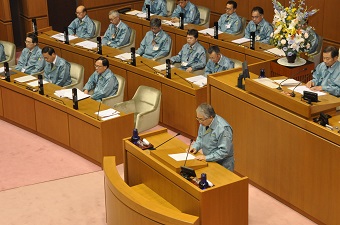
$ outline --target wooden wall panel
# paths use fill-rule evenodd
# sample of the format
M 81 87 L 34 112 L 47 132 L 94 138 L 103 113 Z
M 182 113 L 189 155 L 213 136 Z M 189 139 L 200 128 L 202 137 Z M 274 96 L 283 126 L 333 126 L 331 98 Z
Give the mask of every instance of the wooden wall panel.
M 8 0 L 1 0 L 0 3 L 0 20 L 3 21 L 11 21 L 11 16 L 10 5 L 10 1 Z
M 14 42 L 13 32 L 12 23 L 13 22 L 5 22 L 5 23 L 0 21 L 0 40 L 11 41 L 9 42 Z
M 324 14 L 323 33 L 324 39 L 339 43 L 340 42 L 339 31 L 340 24 L 339 15 L 337 15 L 339 8 L 340 5 L 338 0 L 329 0 L 325 1 L 323 9 L 325 13 Z
M 30 18 L 46 16 L 48 15 L 47 0 L 34 0 L 34 5 L 32 0 L 21 0 L 21 4 L 22 10 L 21 12 L 25 17 Z

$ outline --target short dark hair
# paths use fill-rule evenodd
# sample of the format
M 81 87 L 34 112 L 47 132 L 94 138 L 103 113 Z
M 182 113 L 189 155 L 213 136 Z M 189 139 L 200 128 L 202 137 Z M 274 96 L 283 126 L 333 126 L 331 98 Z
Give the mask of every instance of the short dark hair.
M 334 58 L 339 56 L 339 49 L 338 49 L 333 46 L 327 46 L 323 51 L 323 53 L 329 53 L 329 52 L 331 53 L 331 57 Z
M 96 61 L 101 60 L 104 67 L 105 65 L 108 69 L 109 67 L 109 60 L 108 62 L 107 58 L 100 56 L 100 57 L 96 59 Z
M 212 54 L 214 52 L 217 54 L 221 53 L 220 52 L 220 51 L 219 47 L 215 45 L 216 46 L 210 46 L 208 50 L 208 54 Z
M 150 27 L 159 27 L 157 28 L 161 27 L 161 19 L 157 18 L 152 18 L 150 22 Z
M 194 36 L 196 38 L 198 38 L 198 31 L 195 29 L 189 29 L 187 33 L 187 35 Z
M 216 114 L 213 108 L 210 104 L 206 103 L 203 103 L 201 104 L 197 107 L 196 112 L 198 112 L 204 115 L 206 119 L 211 117 L 215 118 Z
M 259 7 L 260 6 L 255 6 L 252 10 L 251 12 L 255 12 L 256 11 L 260 13 L 260 14 L 264 14 L 264 12 L 263 8 Z
M 47 53 L 51 56 L 54 52 L 55 54 L 55 51 L 52 47 L 46 46 L 42 49 L 42 53 Z
M 38 38 L 36 34 L 34 33 L 28 33 L 26 37 L 27 37 L 32 39 L 32 43 L 38 43 Z
M 233 7 L 235 10 L 237 7 L 237 3 L 234 1 L 229 1 L 225 4 L 229 4 L 234 6 Z

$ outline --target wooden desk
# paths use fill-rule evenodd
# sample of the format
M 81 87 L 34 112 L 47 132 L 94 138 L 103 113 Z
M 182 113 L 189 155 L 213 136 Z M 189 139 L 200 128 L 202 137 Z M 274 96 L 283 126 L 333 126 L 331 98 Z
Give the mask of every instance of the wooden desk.
M 248 180 L 246 176 L 242 178 L 231 172 L 215 162 L 209 162 L 207 166 L 196 170 L 197 177 L 202 173 L 206 173 L 208 180 L 212 182 L 214 186 L 203 191 L 189 181 L 180 176 L 174 169 L 167 166 L 167 164 L 171 164 L 172 159 L 168 156 L 168 162 L 164 164 L 156 158 L 149 154 L 148 150 L 144 151 L 132 144 L 128 139 L 124 139 L 124 145 L 125 153 L 124 170 L 125 182 L 132 188 L 140 189 L 139 187 L 144 185 L 154 193 L 155 193 L 164 201 L 176 210 L 183 213 L 199 217 L 199 224 L 204 225 L 217 224 L 221 225 L 248 224 Z M 155 146 L 171 138 L 165 129 L 158 131 L 145 134 L 140 138 L 145 138 Z M 161 146 L 154 151 L 159 151 L 168 150 L 174 148 L 182 150 L 183 153 L 187 147 L 183 142 L 175 138 Z
M 278 64 L 276 60 L 271 61 L 271 73 L 266 73 L 270 76 L 268 77 L 273 77 L 284 76 L 289 77 L 293 79 L 298 80 L 304 83 L 305 83 L 312 79 L 312 72 L 314 68 L 314 63 L 309 61 L 307 61 L 305 65 L 300 66 L 296 67 L 288 67 Z M 301 70 L 306 69 L 305 72 Z
M 268 101 L 236 87 L 237 73 L 230 71 L 223 74 L 208 76 L 208 101 L 213 105 L 216 112 L 227 120 L 234 129 L 235 171 L 240 174 L 247 176 L 255 185 L 319 224 L 338 224 L 340 220 L 340 204 L 340 181 L 339 177 L 340 165 L 340 135 L 336 130 L 332 131 L 314 122 L 310 119 L 306 119 L 294 113 Z M 331 118 L 330 125 L 338 127 L 339 115 Z M 250 65 L 249 71 L 253 70 Z M 267 65 L 256 65 L 262 67 Z
M 111 70 L 116 74 L 120 75 L 126 79 L 125 100 L 131 99 L 140 85 L 150 86 L 162 91 L 162 96 L 160 118 L 160 123 L 187 136 L 192 138 L 197 135 L 198 123 L 195 118 L 196 117 L 195 110 L 197 106 L 206 101 L 206 87 L 201 88 L 193 84 L 193 86 L 178 76 L 179 75 L 185 79 L 194 75 L 176 68 L 172 69 L 172 78 L 168 79 L 162 76 L 158 75 L 151 69 L 142 63 L 141 61 L 150 66 L 156 66 L 160 63 L 141 57 L 137 57 L 137 63 L 136 67 L 130 65 L 113 57 L 124 52 L 110 47 L 103 46 L 103 56 L 107 57 L 110 63 Z M 62 57 L 71 62 L 76 62 L 85 66 L 85 83 L 94 70 L 94 60 L 99 57 L 94 51 L 74 46 L 74 44 L 84 40 L 78 39 L 71 41 L 71 45 L 66 45 L 49 37 L 56 33 L 55 31 L 48 31 L 39 35 L 39 41 L 42 46 L 47 45 L 52 46 Z
M 98 120 L 94 113 L 98 111 L 99 103 L 89 98 L 79 101 L 79 110 L 74 110 L 72 101 L 68 99 L 59 99 L 54 95 L 54 91 L 62 88 L 53 84 L 48 84 L 44 85 L 45 95 L 41 95 L 36 92 L 29 91 L 22 85 L 14 83 L 14 78 L 20 77 L 26 75 L 18 71 L 17 74 L 11 75 L 11 83 L 0 79 L 0 87 L 1 107 L 0 118 L 15 124 L 52 141 L 77 153 L 97 164 L 102 165 L 103 156 L 115 155 L 118 163 L 122 163 L 123 159 L 122 143 L 121 140 L 125 137 L 131 135 L 134 126 L 133 119 L 133 114 L 122 115 L 116 118 L 104 121 Z M 102 104 L 101 110 L 110 108 Z

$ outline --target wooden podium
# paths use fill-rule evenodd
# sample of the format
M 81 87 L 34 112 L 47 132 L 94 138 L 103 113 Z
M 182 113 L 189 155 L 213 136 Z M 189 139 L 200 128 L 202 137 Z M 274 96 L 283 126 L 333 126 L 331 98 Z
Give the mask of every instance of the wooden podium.
M 107 178 L 105 187 L 107 196 L 106 200 L 107 220 L 107 224 L 119 224 L 121 225 L 142 224 L 137 221 L 147 220 L 151 220 L 155 223 L 145 223 L 148 224 L 199 224 L 204 225 L 217 224 L 221 225 L 248 224 L 248 177 L 242 178 L 233 173 L 216 163 L 208 163 L 202 168 L 196 170 L 197 177 L 204 172 L 209 180 L 215 185 L 205 190 L 200 190 L 197 186 L 180 176 L 180 174 L 153 156 L 159 152 L 165 151 L 170 152 L 170 149 L 175 149 L 184 152 L 188 146 L 176 138 L 166 143 L 150 154 L 148 150 L 144 151 L 132 144 L 129 139 L 124 139 L 124 148 L 125 156 L 124 169 L 125 185 L 130 191 L 128 196 L 134 196 L 133 201 L 141 198 L 145 199 L 143 205 L 132 203 L 126 200 L 122 194 L 114 193 L 117 189 L 113 186 L 109 187 L 112 183 Z M 180 215 L 192 218 L 198 218 L 198 222 L 178 221 L 175 223 L 160 221 L 164 214 L 151 213 L 144 208 L 145 203 L 152 203 L 151 212 L 162 209 L 165 215 L 173 216 L 175 212 Z M 142 136 L 155 146 L 171 138 L 166 129 L 163 129 L 159 131 L 148 133 Z M 126 217 L 119 213 L 124 210 L 129 210 L 133 216 L 135 220 Z M 108 197 L 114 195 L 115 202 L 109 201 Z M 170 156 L 166 163 L 171 163 Z M 104 170 L 106 174 L 106 166 L 104 161 Z

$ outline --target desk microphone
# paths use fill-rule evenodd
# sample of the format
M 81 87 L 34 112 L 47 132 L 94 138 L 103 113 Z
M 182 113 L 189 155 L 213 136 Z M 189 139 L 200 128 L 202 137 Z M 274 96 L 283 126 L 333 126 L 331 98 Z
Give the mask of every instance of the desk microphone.
M 170 59 L 166 59 L 166 78 L 171 79 L 171 63 Z
M 100 120 L 99 117 L 100 108 L 102 103 L 102 99 L 99 104 L 98 110 L 97 113 L 97 120 Z
M 135 51 L 135 47 L 131 47 L 131 65 L 136 66 L 136 58 Z
M 304 79 L 308 78 L 308 76 L 306 76 L 306 78 L 305 76 L 303 80 L 302 78 L 302 82 L 301 80 L 293 89 L 291 94 L 290 95 L 291 97 L 295 97 L 295 92 L 294 91 L 301 83 L 307 81 Z M 312 75 L 316 70 L 314 68 L 311 72 Z
M 37 23 L 36 18 L 32 18 L 32 23 L 33 33 L 37 36 L 38 36 Z
M 214 22 L 214 39 L 218 39 L 218 22 Z
M 72 88 L 73 107 L 75 110 L 78 110 L 78 101 L 77 92 L 77 88 Z
M 176 137 L 180 135 L 180 133 L 178 133 L 172 137 L 159 145 L 155 147 L 150 147 L 149 150 L 155 150 L 159 147 L 171 140 Z
M 4 65 L 4 69 L 5 73 L 4 71 L 5 76 L 5 80 L 8 82 L 12 81 L 10 79 L 9 65 L 8 62 L 5 62 Z
M 100 36 L 98 36 L 97 39 L 97 53 L 100 55 L 102 55 L 102 40 Z
M 250 49 L 255 50 L 255 32 L 250 32 Z
M 51 99 L 55 101 L 63 103 L 63 105 L 65 105 L 64 101 L 60 99 L 47 95 L 46 96 L 46 97 Z
M 176 75 L 182 79 L 184 80 L 191 85 L 192 89 L 193 87 L 193 85 L 190 81 L 186 80 L 186 79 L 175 72 L 174 75 Z
M 153 71 L 155 74 L 164 76 L 164 74 L 163 74 L 152 67 L 142 61 L 139 62 L 146 66 L 152 70 L 153 70 Z
M 38 79 L 39 93 L 40 95 L 44 95 L 43 79 L 43 75 L 41 74 L 38 75 Z
M 64 27 L 64 38 L 65 42 L 63 43 L 68 44 L 69 44 L 68 28 L 69 27 Z
M 186 157 L 184 164 L 184 168 L 185 167 L 187 160 L 190 149 L 193 141 L 191 138 L 189 146 Z
M 277 90 L 282 90 L 281 86 L 283 83 L 284 82 L 290 78 L 290 77 L 288 77 L 281 82 L 280 83 L 278 87 L 277 86 Z M 292 75 L 291 78 L 293 78 L 298 74 L 308 69 L 306 68 L 303 69 Z

